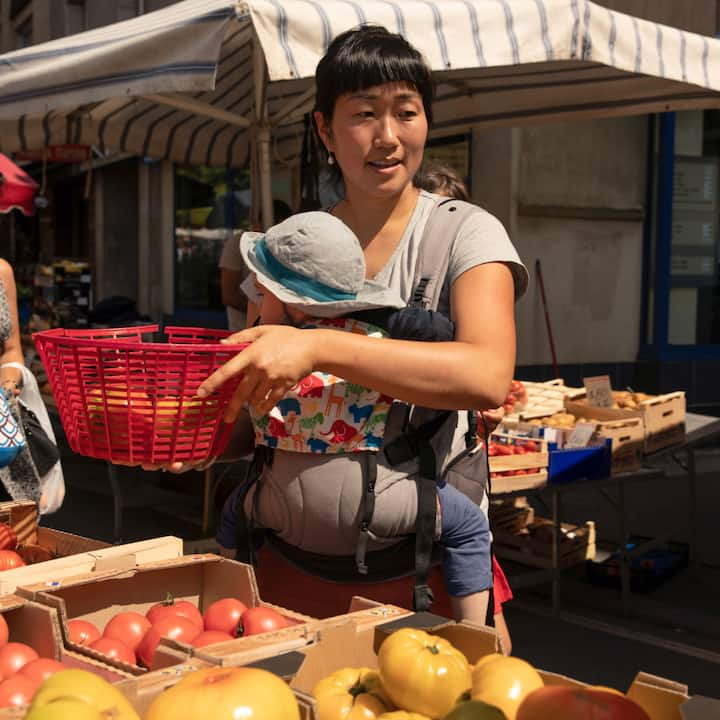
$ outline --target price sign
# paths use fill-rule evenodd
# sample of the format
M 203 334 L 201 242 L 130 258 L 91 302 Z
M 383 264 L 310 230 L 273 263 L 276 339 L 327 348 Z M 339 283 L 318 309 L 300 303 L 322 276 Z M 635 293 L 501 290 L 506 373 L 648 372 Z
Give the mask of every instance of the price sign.
M 590 441 L 595 431 L 595 423 L 577 422 L 566 442 L 565 447 L 568 448 L 579 448 L 586 447 Z
M 583 381 L 586 391 L 589 405 L 597 407 L 611 408 L 614 402 L 612 392 L 609 376 L 604 375 L 594 377 L 584 378 Z

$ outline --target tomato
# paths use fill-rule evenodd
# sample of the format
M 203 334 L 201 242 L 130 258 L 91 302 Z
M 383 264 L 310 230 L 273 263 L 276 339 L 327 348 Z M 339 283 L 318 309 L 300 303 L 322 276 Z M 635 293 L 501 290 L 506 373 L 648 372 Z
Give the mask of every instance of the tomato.
M 289 627 L 290 624 L 286 618 L 278 612 L 271 608 L 262 606 L 247 609 L 242 615 L 241 620 L 242 627 L 240 633 L 243 637 L 277 630 Z
M 6 621 L 3 615 L 0 614 L 0 648 L 6 644 L 7 644 L 9 636 L 9 629 Z
M 32 648 L 24 643 L 12 642 L 8 642 L 5 646 L 0 649 L 0 676 L 7 679 L 11 675 L 19 671 L 24 665 L 33 660 L 38 659 L 38 653 Z
M 74 619 L 67 622 L 68 638 L 69 641 L 76 644 L 87 646 L 101 637 L 101 633 L 96 626 L 88 621 L 78 619 Z
M 544 685 L 542 678 L 536 670 L 527 662 L 518 658 L 505 656 L 498 654 L 491 654 L 482 658 L 475 666 L 472 673 L 472 683 L 471 696 L 473 700 L 479 700 L 498 708 L 505 714 L 508 720 L 515 720 L 518 707 L 527 695 Z
M 39 658 L 26 663 L 18 672 L 18 673 L 36 682 L 38 685 L 43 682 L 49 677 L 55 673 L 66 668 L 64 664 L 56 660 L 48 658 Z
M 378 716 L 377 720 L 433 720 L 427 716 L 412 712 L 402 711 L 391 711 Z
M 551 717 L 555 720 L 651 720 L 646 712 L 631 700 L 618 694 L 587 688 L 578 688 L 562 686 L 546 686 L 527 696 L 518 709 L 517 720 L 539 720 Z
M 23 706 L 30 703 L 39 685 L 40 684 L 31 679 L 18 673 L 8 678 L 0 683 L 0 707 Z
M 538 452 L 538 443 L 532 440 L 529 440 L 525 442 L 525 446 L 526 452 Z
M 15 550 L 17 546 L 17 535 L 12 527 L 5 523 L 0 523 L 0 550 Z
M 298 704 L 293 693 L 284 681 L 270 672 L 256 668 L 240 667 L 211 667 L 192 672 L 166 691 L 160 693 L 150 705 L 143 720 L 196 720 L 200 718 L 256 718 L 264 720 L 300 720 Z
M 202 616 L 197 607 L 190 602 L 183 600 L 175 601 L 171 595 L 168 595 L 166 600 L 151 607 L 146 613 L 146 617 L 152 625 L 156 624 L 159 620 L 166 617 L 181 616 L 193 622 L 199 628 L 198 632 L 204 629 Z
M 384 689 L 391 701 L 399 708 L 438 718 L 444 717 L 455 705 L 459 698 L 471 687 L 471 669 L 465 656 L 447 641 L 420 630 L 404 628 L 393 633 L 382 643 L 378 655 L 378 668 Z
M 497 708 L 481 701 L 472 700 L 459 703 L 443 720 L 506 720 L 505 714 Z
M 0 571 L 8 570 L 19 567 L 25 566 L 25 563 L 17 552 L 13 550 L 0 550 Z
M 88 647 L 110 658 L 132 665 L 136 665 L 136 660 L 135 653 L 125 644 L 121 641 L 116 639 L 103 636 L 91 643 Z
M 383 689 L 379 674 L 368 668 L 343 668 L 319 681 L 315 686 L 312 693 L 316 701 L 317 711 L 317 720 L 372 720 L 388 712 L 392 706 Z
M 165 637 L 182 642 L 189 643 L 200 633 L 196 624 L 185 617 L 177 615 L 171 615 L 161 619 L 150 627 L 137 648 L 137 658 L 146 668 L 151 669 L 156 650 L 161 638 Z
M 135 612 L 128 611 L 116 614 L 107 624 L 103 632 L 103 637 L 117 640 L 121 642 L 135 654 L 137 648 L 145 634 L 151 627 L 150 621 L 142 614 Z
M 212 603 L 205 611 L 203 615 L 204 627 L 205 630 L 215 630 L 227 633 L 234 637 L 238 637 L 241 618 L 244 612 L 248 609 L 246 605 L 234 598 L 223 598 Z
M 198 648 L 203 647 L 235 639 L 234 637 L 227 633 L 216 630 L 206 630 L 197 635 L 191 642 L 192 646 Z

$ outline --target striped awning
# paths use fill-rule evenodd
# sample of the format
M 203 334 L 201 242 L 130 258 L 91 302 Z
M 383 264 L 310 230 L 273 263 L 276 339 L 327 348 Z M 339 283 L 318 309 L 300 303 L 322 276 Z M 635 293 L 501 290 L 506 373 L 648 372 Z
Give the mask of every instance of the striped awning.
M 298 158 L 304 114 L 312 108 L 314 68 L 334 35 L 365 22 L 380 23 L 406 36 L 425 56 L 438 79 L 433 135 L 450 135 L 475 126 L 494 126 L 720 106 L 720 41 L 625 15 L 585 0 L 248 0 L 184 0 L 155 13 L 0 56 L 0 150 L 6 153 L 68 143 L 80 143 L 121 152 L 169 159 L 186 164 L 243 165 L 266 103 L 274 160 L 293 163 Z

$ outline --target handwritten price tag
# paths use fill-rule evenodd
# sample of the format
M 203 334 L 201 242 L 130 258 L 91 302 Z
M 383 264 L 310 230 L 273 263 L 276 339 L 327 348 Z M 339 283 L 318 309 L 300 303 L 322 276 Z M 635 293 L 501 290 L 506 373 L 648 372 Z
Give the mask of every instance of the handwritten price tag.
M 595 423 L 578 422 L 575 426 L 567 439 L 565 446 L 567 448 L 579 448 L 586 447 L 592 438 L 595 431 Z
M 596 407 L 611 408 L 614 403 L 609 375 L 598 376 L 585 378 L 583 380 L 587 395 L 588 404 Z

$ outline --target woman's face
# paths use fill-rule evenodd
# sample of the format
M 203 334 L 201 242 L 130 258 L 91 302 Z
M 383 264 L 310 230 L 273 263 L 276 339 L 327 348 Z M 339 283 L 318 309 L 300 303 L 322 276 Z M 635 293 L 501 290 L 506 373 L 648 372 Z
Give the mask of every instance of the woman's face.
M 421 96 L 414 88 L 404 83 L 388 83 L 340 96 L 336 102 L 332 119 L 329 125 L 319 111 L 314 114 L 320 135 L 328 150 L 333 153 L 342 174 L 348 196 L 359 193 L 375 197 L 395 196 L 406 188 L 421 165 L 428 127 Z

